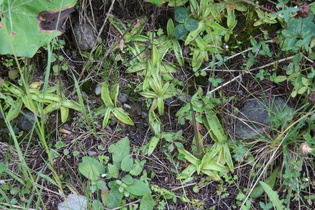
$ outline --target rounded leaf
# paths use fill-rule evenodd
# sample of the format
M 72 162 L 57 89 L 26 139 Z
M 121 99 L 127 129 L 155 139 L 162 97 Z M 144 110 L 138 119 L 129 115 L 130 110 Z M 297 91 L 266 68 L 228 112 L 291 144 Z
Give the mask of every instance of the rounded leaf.
M 182 7 L 180 7 L 176 9 L 175 14 L 175 20 L 180 23 L 184 23 L 188 16 L 188 13 L 186 9 Z
M 180 24 L 176 26 L 174 32 L 175 38 L 179 40 L 183 39 L 185 38 L 187 34 L 187 30 L 184 25 L 185 24 Z
M 197 29 L 199 26 L 197 21 L 193 19 L 189 18 L 189 20 L 188 18 L 184 24 L 185 28 L 189 31 L 193 31 Z

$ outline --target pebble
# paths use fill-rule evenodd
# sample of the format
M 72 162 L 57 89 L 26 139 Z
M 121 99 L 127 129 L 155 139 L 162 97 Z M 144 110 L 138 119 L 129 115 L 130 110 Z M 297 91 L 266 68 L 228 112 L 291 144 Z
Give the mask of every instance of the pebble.
M 285 109 L 288 108 L 290 109 L 290 116 L 292 112 L 292 108 L 289 107 L 284 99 L 280 97 L 274 97 L 271 101 L 267 98 L 257 100 L 253 100 L 246 102 L 242 108 L 240 109 L 240 113 L 238 113 L 237 118 L 235 125 L 235 134 L 239 137 L 245 139 L 250 139 L 263 134 L 269 130 L 268 128 L 271 124 L 268 118 L 274 116 L 274 113 L 284 112 Z
M 125 93 L 119 93 L 118 98 L 119 101 L 123 104 L 123 103 L 127 103 L 129 98 L 129 95 Z
M 35 116 L 31 111 L 25 110 L 23 111 L 26 116 L 25 116 L 22 114 L 21 113 L 18 117 L 18 127 L 23 130 L 28 132 L 32 130 L 35 123 Z
M 95 93 L 97 96 L 101 94 L 101 84 L 97 84 L 95 89 Z
M 79 49 L 82 50 L 87 50 L 92 49 L 96 41 L 96 37 L 94 33 L 94 31 L 91 25 L 89 24 L 76 24 L 74 27 L 74 36 L 77 43 Z

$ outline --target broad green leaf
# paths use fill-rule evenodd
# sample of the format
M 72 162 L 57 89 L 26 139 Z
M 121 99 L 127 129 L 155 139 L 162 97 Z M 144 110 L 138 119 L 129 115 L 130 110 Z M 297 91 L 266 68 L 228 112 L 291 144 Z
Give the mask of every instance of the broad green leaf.
M 199 26 L 197 21 L 193 19 L 190 18 L 186 20 L 184 24 L 184 25 L 188 32 L 189 31 L 193 31 L 197 29 L 198 27 Z
M 137 159 L 136 158 L 135 163 L 130 171 L 129 170 L 130 175 L 137 176 L 142 172 L 144 165 L 146 162 L 146 160 L 143 160 L 141 161 Z
M 121 161 L 123 160 L 125 156 L 129 155 L 130 149 L 130 145 L 128 137 L 124 137 L 126 138 L 123 138 L 115 144 L 110 145 L 108 149 L 109 152 L 112 153 L 112 157 L 113 161 L 116 166 L 120 166 Z
M 83 162 L 79 164 L 79 168 L 78 168 L 80 172 L 81 173 L 88 179 L 94 181 L 95 181 L 99 178 L 101 173 L 100 172 L 94 164 L 88 161 L 84 162 Z
M 306 92 L 308 88 L 308 87 L 303 86 L 298 90 L 298 94 L 302 94 Z
M 282 206 L 282 202 L 283 201 L 279 200 L 279 197 L 277 193 L 278 192 L 273 191 L 271 187 L 267 184 L 261 181 L 259 183 L 261 184 L 264 189 L 264 190 L 267 194 L 274 207 L 278 210 L 283 210 L 284 208 L 283 204 Z
M 103 187 L 101 191 L 101 196 L 102 202 L 104 206 L 107 206 L 108 202 L 109 194 L 109 190 L 107 186 L 106 185 L 104 186 Z
M 0 26 L 0 54 L 13 54 L 17 56 L 33 57 L 33 56 L 41 46 L 45 45 L 51 41 L 55 37 L 60 35 L 63 32 L 55 29 L 60 29 L 62 25 L 56 26 L 53 25 L 58 23 L 57 19 L 64 19 L 74 10 L 73 7 L 76 4 L 77 0 L 58 1 L 36 0 L 31 1 L 19 0 L 11 1 L 7 0 L 2 2 L 2 6 Z M 52 29 L 48 28 L 40 28 L 40 23 L 41 21 L 46 27 L 50 25 L 57 28 Z
M 91 157 L 83 157 L 82 160 L 82 162 L 90 162 L 88 163 L 95 165 L 98 170 L 100 174 L 101 174 L 105 173 L 105 169 L 103 164 L 102 164 L 97 160 Z
M 174 30 L 174 35 L 177 40 L 181 40 L 185 38 L 187 34 L 187 30 L 184 25 L 185 24 L 180 24 L 176 26 Z
M 121 169 L 126 172 L 129 172 L 133 166 L 133 157 L 132 159 L 131 155 L 128 155 L 122 160 L 121 165 Z
M 107 168 L 108 166 L 108 171 L 110 175 L 110 177 L 117 178 L 118 178 L 119 174 L 119 170 L 118 166 L 110 164 L 108 164 Z
M 141 181 L 137 179 L 134 179 L 133 183 L 130 185 L 126 185 L 128 186 L 124 189 L 127 191 L 132 194 L 136 196 L 142 196 L 146 194 L 146 193 L 150 193 L 151 192 L 149 187 L 148 186 L 148 185 Z
M 134 179 L 128 174 L 126 175 L 122 178 L 122 182 L 126 184 L 127 185 L 132 185 L 134 181 Z
M 140 204 L 140 210 L 153 210 L 154 207 L 156 203 L 152 197 L 151 193 L 146 193 L 142 198 Z
M 108 198 L 107 208 L 111 209 L 115 208 L 119 206 L 122 200 L 123 196 L 123 192 L 120 192 L 118 188 L 118 186 L 116 183 L 110 190 Z
M 188 16 L 188 13 L 186 9 L 182 7 L 178 7 L 175 11 L 175 20 L 180 23 L 184 23 Z

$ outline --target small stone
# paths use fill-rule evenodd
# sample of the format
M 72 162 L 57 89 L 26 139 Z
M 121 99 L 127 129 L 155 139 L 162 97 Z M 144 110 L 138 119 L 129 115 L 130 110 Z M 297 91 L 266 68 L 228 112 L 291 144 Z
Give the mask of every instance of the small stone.
M 175 100 L 173 99 L 175 98 L 171 97 L 164 100 L 164 102 L 168 105 L 169 105 Z
M 125 93 L 119 93 L 118 98 L 119 102 L 122 103 L 127 103 L 129 98 L 129 95 Z
M 267 131 L 271 123 L 269 118 L 274 116 L 279 113 L 288 114 L 288 118 L 291 116 L 292 110 L 286 103 L 284 99 L 280 97 L 275 97 L 272 99 L 264 98 L 264 99 L 248 101 L 244 105 L 240 110 L 240 113 L 238 113 L 236 122 L 235 127 L 235 134 L 239 137 L 245 139 L 250 139 L 263 134 Z M 289 113 L 285 113 L 287 109 L 289 109 Z
M 124 108 L 129 109 L 133 108 L 128 104 L 123 104 Z
M 96 37 L 93 30 L 92 26 L 89 24 L 76 24 L 74 27 L 74 34 L 75 40 L 77 43 L 79 49 L 82 50 L 87 50 L 92 49 L 96 41 Z
M 95 93 L 96 95 L 100 95 L 101 93 L 101 85 L 99 84 L 97 84 L 95 89 Z
M 35 123 L 35 116 L 32 112 L 27 110 L 28 111 L 23 111 L 26 116 L 25 116 L 22 114 L 19 115 L 18 120 L 18 127 L 23 130 L 28 132 L 32 130 Z

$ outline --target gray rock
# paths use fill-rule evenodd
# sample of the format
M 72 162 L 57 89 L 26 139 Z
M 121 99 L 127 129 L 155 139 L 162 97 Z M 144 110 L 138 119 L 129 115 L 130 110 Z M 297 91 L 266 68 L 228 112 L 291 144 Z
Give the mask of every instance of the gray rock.
M 92 26 L 89 24 L 76 24 L 74 27 L 74 33 L 75 39 L 77 43 L 80 50 L 87 50 L 92 49 L 96 41 L 96 37 L 93 30 Z
M 269 131 L 269 127 L 271 124 L 270 117 L 280 116 L 279 118 L 285 114 L 291 117 L 292 109 L 286 103 L 284 99 L 280 97 L 275 97 L 270 99 L 266 98 L 258 100 L 253 100 L 246 102 L 242 108 L 241 108 L 239 114 L 238 112 L 237 119 L 235 125 L 235 134 L 239 137 L 245 139 L 250 139 L 263 134 Z M 289 118 L 285 118 L 286 121 Z
M 129 95 L 124 93 L 120 93 L 119 92 L 118 99 L 121 103 L 127 103 L 129 98 Z
M 25 116 L 22 114 L 21 113 L 18 117 L 18 127 L 23 130 L 28 132 L 32 130 L 35 123 L 35 115 L 31 112 L 27 110 L 25 111 L 23 111 L 26 116 Z

